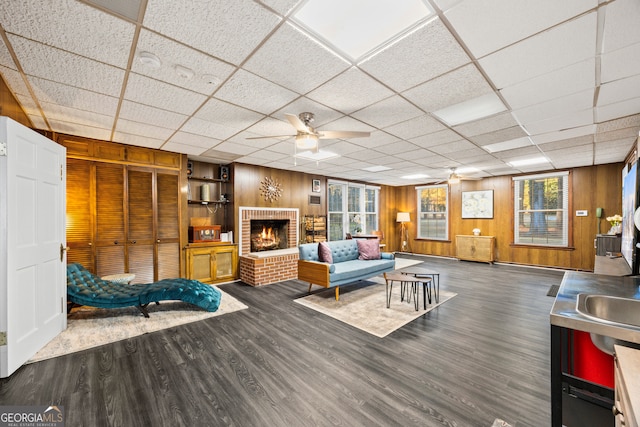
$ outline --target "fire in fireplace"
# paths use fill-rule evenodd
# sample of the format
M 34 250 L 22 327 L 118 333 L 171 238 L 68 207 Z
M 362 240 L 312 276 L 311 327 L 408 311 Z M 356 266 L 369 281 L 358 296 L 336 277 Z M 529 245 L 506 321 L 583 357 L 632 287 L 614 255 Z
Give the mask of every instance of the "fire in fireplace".
M 289 219 L 285 220 L 251 220 L 250 225 L 251 235 L 250 233 L 251 247 L 251 252 L 267 251 L 271 250 L 286 249 L 288 246 L 288 229 Z

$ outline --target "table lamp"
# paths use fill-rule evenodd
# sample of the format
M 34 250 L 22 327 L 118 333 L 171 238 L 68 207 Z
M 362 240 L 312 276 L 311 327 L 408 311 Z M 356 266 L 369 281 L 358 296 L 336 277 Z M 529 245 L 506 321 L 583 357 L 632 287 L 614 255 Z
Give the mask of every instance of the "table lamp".
M 410 222 L 410 214 L 407 212 L 397 212 L 397 222 L 401 223 L 401 252 L 405 252 L 408 251 L 408 238 L 405 223 Z

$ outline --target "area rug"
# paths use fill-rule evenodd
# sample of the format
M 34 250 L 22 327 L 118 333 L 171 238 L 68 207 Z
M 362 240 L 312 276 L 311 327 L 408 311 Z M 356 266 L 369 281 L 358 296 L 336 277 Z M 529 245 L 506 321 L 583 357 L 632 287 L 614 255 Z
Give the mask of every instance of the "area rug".
M 329 289 L 300 298 L 296 299 L 295 302 L 355 327 L 378 337 L 382 338 L 396 330 L 448 301 L 458 294 L 440 289 L 439 304 L 432 299 L 432 303 L 427 305 L 427 311 L 423 309 L 422 295 L 420 295 L 420 308 L 417 312 L 413 302 L 400 302 L 400 287 L 398 283 L 393 287 L 390 308 L 386 308 L 386 294 L 384 278 L 375 278 L 340 287 L 340 296 L 339 301 L 335 301 L 335 293 L 333 289 Z
M 422 263 L 423 261 L 404 258 L 400 258 L 396 257 L 395 260 L 396 261 L 395 268 L 397 270 Z
M 26 362 L 32 363 L 63 355 L 72 353 L 156 331 L 221 315 L 248 308 L 245 304 L 218 288 L 222 294 L 221 303 L 216 313 L 205 311 L 198 307 L 181 301 L 162 301 L 160 305 L 149 305 L 148 310 L 150 314 L 150 318 L 144 318 L 137 308 L 131 307 L 116 309 L 103 309 L 87 307 L 81 307 L 74 309 L 67 319 L 67 329 L 60 334 Z

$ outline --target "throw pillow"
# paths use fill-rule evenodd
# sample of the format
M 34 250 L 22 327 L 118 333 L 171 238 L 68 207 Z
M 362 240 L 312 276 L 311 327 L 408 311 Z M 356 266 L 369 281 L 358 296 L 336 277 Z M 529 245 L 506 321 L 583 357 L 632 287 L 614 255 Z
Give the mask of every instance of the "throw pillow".
M 320 242 L 318 247 L 319 259 L 320 261 L 325 262 L 331 264 L 333 263 L 331 248 L 329 246 L 326 242 Z
M 379 239 L 356 239 L 357 244 L 359 253 L 359 260 L 368 260 L 381 259 L 381 256 L 379 244 Z

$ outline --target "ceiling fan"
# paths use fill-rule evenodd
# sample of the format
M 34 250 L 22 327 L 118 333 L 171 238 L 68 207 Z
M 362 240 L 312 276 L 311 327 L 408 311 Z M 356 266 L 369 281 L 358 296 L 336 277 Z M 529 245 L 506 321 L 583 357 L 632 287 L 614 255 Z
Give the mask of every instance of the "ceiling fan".
M 456 172 L 457 168 L 453 167 L 449 169 L 450 173 L 448 179 L 439 181 L 437 184 L 446 182 L 451 185 L 460 183 L 461 180 L 479 180 L 482 178 L 469 177 L 465 177 Z
M 318 131 L 310 125 L 314 120 L 314 114 L 309 112 L 303 112 L 298 115 L 290 114 L 286 113 L 285 115 L 290 124 L 296 129 L 297 133 L 294 135 L 279 135 L 259 137 L 251 137 L 246 139 L 257 139 L 287 137 L 295 137 L 296 141 L 296 148 L 302 150 L 318 150 L 318 139 L 343 139 L 365 137 L 369 137 L 371 132 L 353 131 Z

